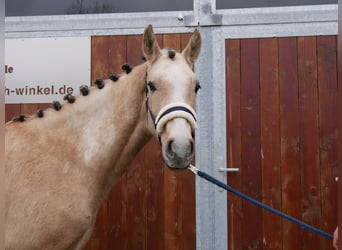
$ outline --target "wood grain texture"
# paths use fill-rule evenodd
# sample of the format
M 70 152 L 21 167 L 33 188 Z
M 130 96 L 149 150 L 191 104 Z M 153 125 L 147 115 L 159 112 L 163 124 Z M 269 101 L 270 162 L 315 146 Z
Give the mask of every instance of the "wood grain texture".
M 240 113 L 241 106 L 240 102 L 241 94 L 241 67 L 240 40 L 236 39 L 226 40 L 225 46 L 226 50 L 226 98 L 227 102 L 226 106 L 227 128 L 227 167 L 236 167 L 241 168 L 241 122 L 241 111 Z M 242 238 L 243 234 L 242 221 L 243 221 L 242 200 L 238 197 L 229 193 L 228 194 L 228 250 L 243 250 L 243 245 Z M 234 173 L 228 175 L 228 184 L 238 190 L 242 190 L 241 176 L 242 168 L 241 171 Z
M 321 198 L 322 214 L 324 215 L 322 218 L 322 229 L 326 231 L 333 232 L 337 219 L 336 221 L 337 210 L 335 201 L 337 196 L 337 184 L 334 180 L 334 175 L 336 175 L 338 165 L 337 152 L 337 126 L 338 118 L 336 115 L 338 111 L 337 108 L 337 95 L 338 91 L 337 86 L 336 36 L 326 36 L 322 37 L 317 37 L 318 76 L 319 106 L 319 115 L 320 139 L 320 154 L 321 176 L 320 182 L 321 184 Z M 327 240 L 322 241 L 322 248 L 328 249 L 332 243 Z
M 261 200 L 261 159 L 260 154 L 261 150 L 260 139 L 260 103 L 259 52 L 259 39 L 247 39 L 241 41 L 241 121 L 242 151 L 244 155 L 241 160 L 242 187 L 242 191 L 246 194 L 257 200 Z M 242 240 L 245 248 L 258 249 L 262 249 L 262 210 L 256 209 L 254 205 L 246 201 L 243 201 L 242 209 L 244 215 L 244 219 L 242 223 L 243 231 Z
M 241 167 L 241 173 L 228 174 L 228 182 L 231 186 L 292 216 L 331 234 L 336 226 L 337 216 L 337 185 L 333 179 L 337 174 L 338 151 L 337 147 L 338 101 L 336 50 L 336 36 L 247 39 L 228 39 L 225 43 L 226 52 L 227 146 L 227 166 Z M 238 198 L 228 194 L 228 249 L 288 249 L 295 250 L 306 249 L 323 250 L 331 248 L 331 241 L 289 222 L 278 218 L 254 206 L 250 206 Z
M 261 175 L 262 181 L 262 202 L 276 209 L 281 209 L 281 192 L 280 149 L 280 138 L 279 89 L 278 47 L 278 39 L 270 38 L 260 39 L 260 98 L 261 146 L 261 163 L 262 171 Z M 281 249 L 282 244 L 281 233 L 281 219 L 278 217 L 264 210 L 262 216 L 263 228 L 263 249 Z

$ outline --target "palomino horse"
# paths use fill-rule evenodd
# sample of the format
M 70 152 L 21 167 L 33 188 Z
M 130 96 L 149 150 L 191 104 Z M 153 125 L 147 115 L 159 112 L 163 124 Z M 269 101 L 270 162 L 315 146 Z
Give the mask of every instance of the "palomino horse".
M 5 167 L 6 186 L 5 221 L 6 225 L 5 248 L 18 250 L 23 249 L 81 249 L 88 240 L 91 235 L 98 210 L 106 195 L 118 180 L 134 157 L 154 134 L 159 139 L 164 160 L 168 167 L 174 169 L 184 169 L 189 165 L 194 155 L 194 130 L 196 126 L 195 102 L 197 90 L 201 87 L 192 69 L 200 52 L 201 44 L 201 35 L 196 29 L 182 54 L 168 49 L 161 50 L 157 42 L 151 26 L 147 26 L 143 36 L 143 50 L 146 62 L 133 68 L 126 67 L 126 72 L 120 75 L 112 75 L 107 81 L 96 80 L 97 87 L 83 88 L 79 97 L 67 96 L 65 104 L 54 103 L 54 108 L 40 112 L 28 118 L 20 116 L 5 125 L 6 158 Z

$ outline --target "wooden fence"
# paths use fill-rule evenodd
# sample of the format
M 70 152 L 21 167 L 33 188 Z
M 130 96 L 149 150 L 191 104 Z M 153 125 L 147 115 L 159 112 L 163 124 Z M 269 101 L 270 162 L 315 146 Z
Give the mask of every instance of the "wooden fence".
M 336 36 L 319 36 L 317 37 L 302 37 L 226 40 L 227 84 L 227 120 L 228 166 L 241 168 L 240 173 L 229 174 L 228 183 L 249 195 L 271 206 L 332 234 L 337 222 L 337 184 L 334 179 L 337 174 L 338 160 L 337 147 L 337 69 Z M 287 249 L 291 250 L 310 249 L 331 249 L 331 241 L 305 230 L 289 222 L 285 221 L 238 198 L 228 195 L 229 219 L 229 250 L 248 249 Z

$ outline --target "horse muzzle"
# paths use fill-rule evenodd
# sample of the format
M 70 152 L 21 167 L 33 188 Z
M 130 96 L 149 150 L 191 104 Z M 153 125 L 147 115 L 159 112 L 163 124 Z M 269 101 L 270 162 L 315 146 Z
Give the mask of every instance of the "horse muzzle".
M 194 131 L 197 126 L 197 119 L 196 114 L 192 107 L 184 103 L 171 103 L 162 108 L 159 112 L 155 120 L 155 124 L 157 135 L 162 146 L 162 152 L 164 160 L 167 166 L 172 169 L 178 169 L 178 170 L 187 168 L 194 156 Z

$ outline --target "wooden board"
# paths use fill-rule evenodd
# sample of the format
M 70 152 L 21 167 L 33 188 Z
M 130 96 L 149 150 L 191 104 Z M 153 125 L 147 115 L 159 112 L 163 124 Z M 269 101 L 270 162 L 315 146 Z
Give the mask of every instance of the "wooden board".
M 333 179 L 337 174 L 337 165 L 338 159 L 337 144 L 338 100 L 336 50 L 336 36 L 270 38 L 254 39 L 228 39 L 225 43 L 226 52 L 227 142 L 227 167 L 241 167 L 240 173 L 229 174 L 228 183 L 233 187 L 263 202 L 292 216 L 327 232 L 332 233 L 336 226 L 337 216 L 337 185 Z M 228 249 L 288 249 L 295 250 L 306 249 L 323 250 L 331 248 L 331 241 L 251 205 L 238 198 L 228 195 Z
M 278 60 L 278 39 L 268 38 L 264 39 L 260 39 L 260 111 L 261 133 L 261 166 L 262 170 L 261 174 L 262 182 L 262 202 L 276 209 L 281 209 L 281 195 L 280 146 L 280 133 L 279 94 L 280 88 L 279 83 Z M 262 215 L 263 231 L 263 249 L 281 249 L 282 244 L 281 233 L 281 219 L 278 217 L 264 210 Z
M 260 82 L 259 73 L 259 39 L 247 39 L 241 41 L 241 97 L 240 101 L 241 105 L 241 149 L 244 155 L 241 159 L 241 174 L 242 192 L 257 200 L 261 200 L 261 180 L 260 176 L 261 172 L 260 141 L 260 91 L 259 86 Z M 245 248 L 258 249 L 262 249 L 262 210 L 256 209 L 254 205 L 244 200 L 241 207 L 244 215 L 244 219 L 242 223 L 243 229 L 242 241 Z

